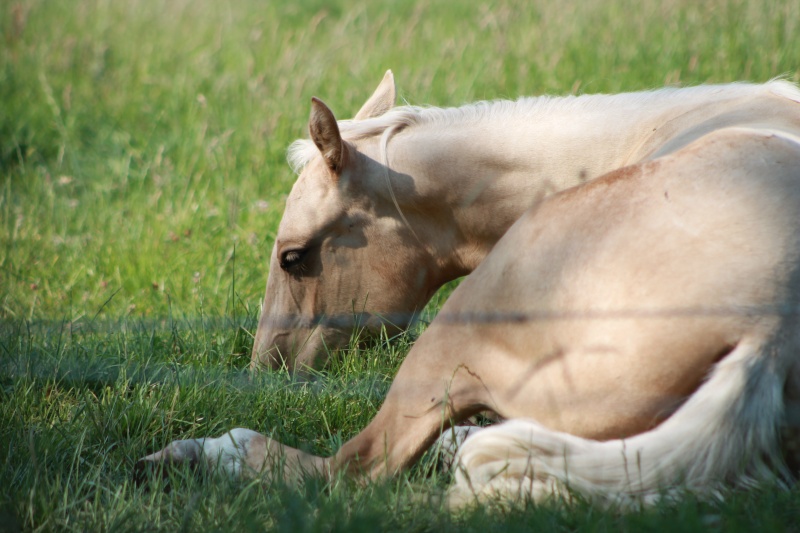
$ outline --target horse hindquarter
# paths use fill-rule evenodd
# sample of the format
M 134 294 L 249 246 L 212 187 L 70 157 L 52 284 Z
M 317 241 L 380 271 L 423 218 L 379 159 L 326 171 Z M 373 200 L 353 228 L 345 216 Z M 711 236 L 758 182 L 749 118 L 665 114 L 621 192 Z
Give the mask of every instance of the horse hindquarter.
M 773 479 L 771 466 L 780 465 L 777 431 L 783 412 L 783 391 L 790 366 L 797 365 L 800 338 L 795 315 L 781 310 L 796 309 L 800 296 L 800 144 L 795 137 L 742 128 L 719 131 L 668 157 L 638 167 L 639 175 L 623 170 L 563 196 L 537 213 L 529 212 L 501 241 L 481 269 L 495 274 L 518 262 L 530 276 L 541 275 L 536 287 L 569 287 L 543 292 L 560 306 L 589 302 L 630 323 L 630 331 L 616 330 L 612 339 L 592 329 L 591 312 L 573 323 L 565 342 L 590 330 L 600 339 L 633 350 L 605 360 L 608 372 L 589 364 L 571 366 L 570 380 L 550 389 L 551 394 L 564 393 L 564 405 L 572 404 L 583 395 L 590 407 L 597 391 L 603 391 L 621 406 L 630 402 L 627 391 L 652 385 L 672 373 L 682 381 L 693 375 L 698 386 L 676 412 L 652 429 L 623 440 L 601 442 L 575 437 L 596 423 L 591 416 L 573 418 L 567 434 L 543 425 L 537 406 L 523 404 L 536 395 L 519 393 L 510 406 L 516 415 L 536 419 L 488 429 L 467 440 L 461 454 L 462 473 L 457 481 L 456 500 L 468 493 L 535 493 L 558 479 L 581 491 L 656 497 L 662 488 L 680 481 L 689 489 L 710 490 L 722 481 L 743 485 L 753 480 Z M 576 218 L 604 227 L 603 219 L 615 218 L 611 229 L 603 227 L 610 256 L 626 259 L 624 264 L 613 263 L 611 270 L 622 269 L 620 283 L 607 283 L 604 253 L 596 252 L 585 265 L 579 254 L 569 256 L 578 263 L 576 278 L 564 273 L 575 264 L 559 264 L 558 272 L 547 272 L 545 257 L 532 265 L 524 258 L 503 257 L 535 234 L 538 241 L 545 237 L 544 221 Z M 548 385 L 534 374 L 525 386 Z M 686 314 L 686 320 L 669 320 L 668 314 Z M 478 276 L 474 286 L 492 291 Z M 704 328 L 688 328 L 692 321 L 704 322 Z M 614 372 L 615 358 L 625 365 Z M 626 376 L 623 383 L 610 378 L 615 375 Z M 598 238 L 583 224 L 589 239 Z M 722 359 L 716 363 L 714 342 Z M 656 256 L 654 262 L 636 257 Z M 639 338 L 632 346 L 625 340 Z M 649 374 L 648 365 L 659 370 Z

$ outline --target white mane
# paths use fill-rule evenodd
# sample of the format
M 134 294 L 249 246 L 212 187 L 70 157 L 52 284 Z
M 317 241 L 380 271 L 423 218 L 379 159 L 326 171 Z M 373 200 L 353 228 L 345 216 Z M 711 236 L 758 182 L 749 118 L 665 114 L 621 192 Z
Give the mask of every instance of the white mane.
M 396 107 L 381 116 L 360 121 L 348 120 L 337 121 L 343 140 L 353 141 L 381 134 L 381 152 L 385 155 L 385 147 L 392 135 L 411 126 L 428 125 L 446 128 L 458 125 L 472 125 L 486 121 L 529 120 L 550 112 L 586 112 L 617 109 L 651 109 L 655 106 L 668 107 L 676 104 L 705 99 L 715 95 L 724 98 L 733 98 L 768 92 L 800 103 L 800 89 L 792 83 L 781 79 L 775 79 L 763 84 L 737 83 L 679 88 L 670 87 L 649 91 L 623 93 L 610 95 L 600 94 L 556 97 L 552 96 L 524 97 L 514 100 L 481 101 L 454 108 L 411 106 Z M 319 152 L 310 139 L 300 139 L 293 142 L 288 149 L 287 159 L 294 172 L 299 173 Z

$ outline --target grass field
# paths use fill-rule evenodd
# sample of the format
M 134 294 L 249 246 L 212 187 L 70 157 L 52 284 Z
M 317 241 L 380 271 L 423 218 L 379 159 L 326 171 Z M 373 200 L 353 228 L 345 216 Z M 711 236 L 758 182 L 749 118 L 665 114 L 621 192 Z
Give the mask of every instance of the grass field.
M 275 230 L 294 177 L 285 162 L 285 148 L 305 133 L 311 95 L 321 96 L 342 119 L 353 115 L 389 67 L 394 71 L 401 97 L 413 104 L 457 105 L 468 101 L 548 93 L 612 92 L 681 84 L 743 80 L 763 81 L 779 75 L 800 82 L 800 0 L 761 2 L 734 0 L 485 1 L 399 0 L 371 4 L 347 0 L 297 0 L 293 2 L 189 0 L 32 0 L 0 3 L 0 528 L 34 530 L 405 530 L 754 530 L 797 531 L 800 523 L 800 491 L 763 490 L 731 495 L 723 504 L 685 500 L 631 513 L 600 509 L 582 501 L 516 508 L 487 507 L 449 513 L 440 502 L 449 479 L 431 455 L 408 475 L 363 487 L 342 480 L 327 486 L 312 480 L 300 489 L 255 481 L 230 481 L 175 471 L 168 492 L 156 481 L 146 490 L 131 483 L 133 461 L 174 439 L 216 435 L 238 425 L 269 433 L 286 443 L 327 454 L 364 427 L 379 406 L 393 374 L 412 341 L 405 338 L 336 354 L 331 367 L 312 384 L 298 384 L 279 372 L 250 376 L 246 369 Z M 441 296 L 426 311 L 434 314 Z

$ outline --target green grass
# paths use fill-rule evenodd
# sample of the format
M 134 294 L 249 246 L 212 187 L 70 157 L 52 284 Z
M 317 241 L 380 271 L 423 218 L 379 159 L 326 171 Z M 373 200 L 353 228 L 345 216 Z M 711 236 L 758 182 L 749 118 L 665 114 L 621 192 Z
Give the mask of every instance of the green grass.
M 609 92 L 657 87 L 667 83 L 763 81 L 781 74 L 800 82 L 800 0 L 753 2 L 738 0 L 591 1 L 585 2 L 494 0 L 479 2 L 404 0 L 369 4 L 347 0 L 300 0 L 293 2 L 187 0 L 32 0 L 0 3 L 0 524 L 32 530 L 140 530 L 144 529 L 419 530 L 618 530 L 795 529 L 800 521 L 800 493 L 768 490 L 733 495 L 723 504 L 699 503 L 691 499 L 628 515 L 579 502 L 514 509 L 480 508 L 451 515 L 438 504 L 449 477 L 428 457 L 408 475 L 362 488 L 341 480 L 327 487 L 313 481 L 301 488 L 199 478 L 178 470 L 167 494 L 156 481 L 149 492 L 131 483 L 134 460 L 174 439 L 220 434 L 235 426 L 249 427 L 317 453 L 330 453 L 372 418 L 410 339 L 342 352 L 315 384 L 297 384 L 278 372 L 250 377 L 244 370 L 267 273 L 267 262 L 285 198 L 294 179 L 283 158 L 288 143 L 304 134 L 311 95 L 322 97 L 342 119 L 353 115 L 389 67 L 394 70 L 401 97 L 414 104 L 456 105 L 467 101 L 544 93 Z

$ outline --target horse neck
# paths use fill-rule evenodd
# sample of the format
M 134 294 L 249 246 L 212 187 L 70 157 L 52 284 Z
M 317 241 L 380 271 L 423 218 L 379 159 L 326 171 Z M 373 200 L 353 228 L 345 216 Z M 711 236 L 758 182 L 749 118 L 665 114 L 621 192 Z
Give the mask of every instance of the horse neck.
M 656 97 L 658 93 L 634 97 L 597 95 L 568 99 L 547 99 L 538 106 L 535 100 L 502 103 L 507 106 L 519 106 L 519 113 L 505 112 L 479 120 L 452 122 L 444 127 L 433 124 L 420 124 L 398 133 L 389 145 L 388 157 L 395 176 L 414 176 L 414 193 L 400 201 L 400 207 L 419 220 L 412 227 L 442 266 L 444 282 L 472 271 L 486 256 L 497 241 L 528 207 L 551 194 L 579 184 L 622 166 L 639 161 L 692 125 L 705 121 L 742 94 L 731 95 L 726 105 L 724 95 L 685 89 Z

